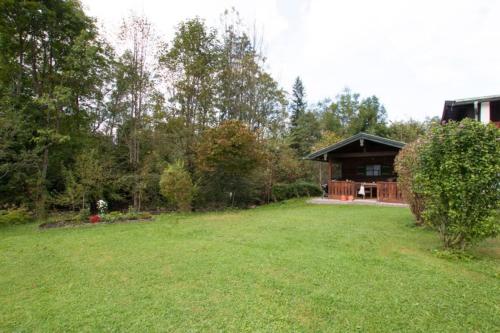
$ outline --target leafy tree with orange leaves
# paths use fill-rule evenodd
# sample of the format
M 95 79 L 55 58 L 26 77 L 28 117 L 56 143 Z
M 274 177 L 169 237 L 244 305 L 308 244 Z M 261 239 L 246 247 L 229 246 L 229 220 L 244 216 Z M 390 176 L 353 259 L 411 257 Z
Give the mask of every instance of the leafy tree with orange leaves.
M 263 163 L 263 152 L 255 134 L 245 125 L 238 121 L 224 121 L 220 126 L 205 131 L 200 143 L 197 148 L 197 161 L 196 165 L 200 188 L 200 198 L 209 204 L 215 204 L 219 206 L 236 205 L 244 205 L 253 201 L 258 190 L 256 182 L 257 170 Z

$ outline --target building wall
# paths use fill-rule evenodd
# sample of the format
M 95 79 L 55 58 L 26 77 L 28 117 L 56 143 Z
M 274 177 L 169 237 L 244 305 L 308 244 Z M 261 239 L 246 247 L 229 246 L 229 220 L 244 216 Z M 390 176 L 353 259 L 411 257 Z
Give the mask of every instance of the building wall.
M 484 124 L 488 124 L 490 121 L 490 102 L 482 102 L 480 106 L 480 122 Z
M 394 162 L 395 156 L 382 156 L 378 157 L 368 157 L 346 158 L 337 158 L 333 160 L 333 168 L 338 167 L 339 163 L 342 169 L 340 178 L 334 177 L 338 180 L 350 180 L 360 182 L 392 181 L 396 181 L 396 175 L 394 171 Z M 377 164 L 382 166 L 382 174 L 379 176 L 367 176 L 365 173 L 366 165 L 377 165 Z M 339 174 L 334 171 L 332 171 L 332 175 Z

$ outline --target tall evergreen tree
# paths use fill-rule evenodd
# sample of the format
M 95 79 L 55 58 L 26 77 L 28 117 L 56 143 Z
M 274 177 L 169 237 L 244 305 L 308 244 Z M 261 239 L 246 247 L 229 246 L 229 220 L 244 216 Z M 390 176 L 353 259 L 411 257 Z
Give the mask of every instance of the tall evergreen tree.
M 291 134 L 291 138 L 292 142 L 291 147 L 296 150 L 299 157 L 304 157 L 311 152 L 313 145 L 318 141 L 321 136 L 321 129 L 319 121 L 315 114 L 312 112 L 306 112 L 299 117 L 297 122 L 297 126 L 293 128 Z
M 301 79 L 297 77 L 293 85 L 292 92 L 292 99 L 290 104 L 291 114 L 291 124 L 292 128 L 296 127 L 299 119 L 305 113 L 307 105 L 305 98 L 305 89 Z
M 290 102 L 291 117 L 290 140 L 290 147 L 294 149 L 299 156 L 304 156 L 308 154 L 312 146 L 320 136 L 320 126 L 316 115 L 312 112 L 306 112 L 307 103 L 305 99 L 305 91 L 304 86 L 299 76 L 295 80 L 292 91 L 292 98 Z

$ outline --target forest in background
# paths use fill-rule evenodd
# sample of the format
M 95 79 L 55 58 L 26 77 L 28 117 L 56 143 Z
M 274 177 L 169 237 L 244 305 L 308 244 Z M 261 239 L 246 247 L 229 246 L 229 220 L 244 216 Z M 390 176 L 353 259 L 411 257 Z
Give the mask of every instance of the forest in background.
M 97 200 L 106 199 L 112 209 L 154 210 L 172 208 L 172 204 L 160 189 L 160 181 L 165 169 L 175 167 L 188 176 L 193 192 L 193 209 L 208 209 L 258 204 L 273 201 L 272 190 L 275 185 L 301 182 L 320 183 L 321 174 L 320 165 L 301 159 L 310 152 L 362 131 L 410 143 L 425 131 L 433 120 L 420 121 L 389 122 L 382 102 L 375 96 L 364 97 L 346 88 L 335 96 L 316 103 L 307 101 L 306 89 L 298 76 L 288 91 L 278 84 L 266 67 L 265 56 L 261 50 L 262 39 L 245 26 L 234 9 L 222 13 L 219 27 L 211 27 L 198 17 L 178 23 L 173 40 L 163 40 L 146 17 L 134 15 L 124 18 L 120 32 L 111 42 L 98 29 L 95 20 L 86 14 L 78 0 L 23 1 L 0 0 L 0 200 L 0 207 L 24 206 L 42 216 L 49 210 L 67 210 L 94 209 Z

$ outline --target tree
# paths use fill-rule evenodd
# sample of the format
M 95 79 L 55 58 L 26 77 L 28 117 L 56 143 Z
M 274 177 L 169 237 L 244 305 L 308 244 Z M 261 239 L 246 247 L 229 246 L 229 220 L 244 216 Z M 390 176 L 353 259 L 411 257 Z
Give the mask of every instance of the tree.
M 264 178 L 264 182 L 265 186 L 263 195 L 266 202 L 270 202 L 272 199 L 272 189 L 275 184 L 280 183 L 292 183 L 299 179 L 304 177 L 304 170 L 301 162 L 294 150 L 290 148 L 284 140 L 280 139 L 270 139 L 265 142 L 264 153 L 264 166 L 261 174 Z
M 342 139 L 337 133 L 330 131 L 321 131 L 321 136 L 318 141 L 316 141 L 312 147 L 312 151 L 316 151 L 334 144 L 342 140 Z
M 112 177 L 111 170 L 111 164 L 108 158 L 104 158 L 96 149 L 90 149 L 77 155 L 71 169 L 64 167 L 62 169 L 64 180 L 64 192 L 54 195 L 54 203 L 59 207 L 70 207 L 73 211 L 78 207 L 81 209 L 95 208 L 94 203 L 106 196 L 113 198 L 113 193 L 110 193 L 110 185 Z
M 352 92 L 349 88 L 345 88 L 341 93 L 337 95 L 335 101 L 327 99 L 320 102 L 314 107 L 314 111 L 321 120 L 321 126 L 322 130 L 331 131 L 336 133 L 342 137 L 346 137 L 354 135 L 360 132 L 365 132 L 383 136 L 388 136 L 387 121 L 387 113 L 385 108 L 377 96 L 371 96 L 360 100 L 360 94 Z
M 312 147 L 317 141 L 321 135 L 320 124 L 315 114 L 311 112 L 307 112 L 298 119 L 296 127 L 290 132 L 291 147 L 296 150 L 299 157 L 304 157 L 311 152 Z
M 54 200 L 57 205 L 65 207 L 70 207 L 72 211 L 75 211 L 77 207 L 84 208 L 83 191 L 82 185 L 78 183 L 74 174 L 72 171 L 64 168 L 62 170 L 64 177 L 65 190 L 63 194 L 56 195 Z
M 257 131 L 258 135 L 264 137 L 275 136 L 283 130 L 286 115 L 285 108 L 286 103 L 284 93 L 272 76 L 264 70 L 265 58 L 259 53 L 255 38 L 251 39 L 245 30 L 237 13 L 234 9 L 230 12 L 226 11 L 223 16 L 223 27 L 217 60 L 217 94 L 215 102 L 220 122 L 227 120 L 238 120 L 245 124 L 251 129 Z
M 78 184 L 80 188 L 82 209 L 87 208 L 91 203 L 95 203 L 97 200 L 102 199 L 104 193 L 104 189 L 110 176 L 110 169 L 108 163 L 101 157 L 96 149 L 91 149 L 90 151 L 84 152 L 77 156 L 74 168 L 74 175 L 76 178 L 76 184 Z
M 165 47 L 160 53 L 159 62 L 166 80 L 172 89 L 172 96 L 170 100 L 170 108 L 174 116 L 185 121 L 184 126 L 189 134 L 186 138 L 184 150 L 186 155 L 187 168 L 193 172 L 195 155 L 194 148 L 197 138 L 204 130 L 216 122 L 215 100 L 216 96 L 216 72 L 219 46 L 215 30 L 207 27 L 202 19 L 196 18 L 179 24 L 174 38 L 169 47 Z
M 18 147 L 27 162 L 36 167 L 36 171 L 29 176 L 29 183 L 34 184 L 35 200 L 39 216 L 44 214 L 48 195 L 54 180 L 49 176 L 61 174 L 55 170 L 61 166 L 60 161 L 52 161 L 54 157 L 66 159 L 68 155 L 62 156 L 51 150 L 57 145 L 69 148 L 77 138 L 81 138 L 88 130 L 91 108 L 86 102 L 91 101 L 91 105 L 97 105 L 106 77 L 106 69 L 108 65 L 108 57 L 106 45 L 99 39 L 94 23 L 82 10 L 80 2 L 59 0 L 32 2 L 7 0 L 0 2 L 0 39 L 3 51 L 0 60 L 1 94 L 3 117 L 13 119 L 21 116 L 22 125 L 17 128 L 31 134 L 22 136 L 27 142 L 19 143 Z M 3 181 L 11 182 L 12 178 L 16 178 L 15 173 L 9 173 Z
M 349 88 L 345 88 L 341 94 L 337 95 L 336 100 L 337 98 L 336 108 L 338 116 L 343 132 L 345 132 L 341 134 L 348 136 L 353 135 L 351 127 L 351 124 L 355 118 L 359 110 L 359 101 L 360 95 L 357 93 L 353 93 Z
M 197 18 L 180 23 L 170 47 L 163 50 L 159 60 L 160 64 L 167 70 L 166 74 L 171 81 L 174 90 L 172 98 L 173 110 L 176 115 L 184 118 L 188 127 L 195 133 L 206 128 L 215 122 L 215 111 L 214 106 L 216 89 L 215 74 L 218 52 L 218 43 L 215 30 L 208 28 L 201 19 Z
M 123 22 L 120 33 L 120 38 L 123 43 L 129 44 L 127 48 L 120 59 L 120 64 L 119 75 L 117 85 L 120 89 L 118 95 L 125 107 L 123 117 L 127 130 L 123 137 L 127 144 L 129 152 L 129 167 L 134 175 L 133 180 L 132 193 L 133 205 L 136 210 L 140 210 L 141 206 L 141 194 L 143 190 L 144 179 L 141 178 L 142 159 L 141 148 L 141 140 L 145 126 L 146 118 L 150 112 L 151 103 L 155 93 L 152 84 L 152 72 L 150 60 L 150 54 L 154 49 L 155 38 L 151 24 L 146 18 L 132 15 L 129 19 Z
M 315 105 L 314 109 L 314 113 L 317 114 L 320 121 L 321 129 L 324 131 L 338 133 L 338 134 L 343 133 L 343 129 L 341 123 L 338 113 L 338 106 L 336 102 L 332 102 L 329 98 L 319 102 Z
M 1 100 L 9 105 L 0 108 L 0 194 L 0 206 L 12 205 L 25 206 L 33 208 L 33 203 L 37 200 L 36 192 L 37 175 L 39 163 L 39 156 L 33 151 L 31 139 L 32 137 L 31 126 L 27 125 L 23 115 L 18 113 L 12 112 L 11 104 L 5 100 Z
M 222 29 L 220 51 L 218 58 L 218 65 L 217 74 L 219 83 L 217 86 L 217 107 L 219 110 L 219 121 L 232 120 L 238 120 L 243 122 L 249 118 L 252 111 L 252 104 L 249 98 L 256 85 L 256 75 L 259 70 L 259 57 L 250 39 L 243 30 L 241 20 L 238 13 L 234 9 L 231 11 L 225 11 L 222 17 Z
M 491 125 L 485 125 L 470 119 L 466 119 L 461 122 L 451 122 L 445 125 L 437 125 L 432 127 L 425 139 L 423 147 L 420 151 L 421 159 L 416 177 L 417 181 L 415 192 L 424 196 L 425 209 L 423 213 L 424 221 L 439 231 L 445 247 L 462 249 L 483 239 L 496 236 L 500 230 L 500 222 L 497 217 L 500 200 L 500 130 Z
M 306 112 L 305 90 L 300 77 L 297 77 L 294 83 L 292 93 L 292 99 L 290 103 L 291 115 L 290 146 L 296 151 L 299 156 L 304 156 L 309 153 L 312 146 L 320 136 L 320 125 L 316 116 L 313 112 Z
M 415 141 L 418 138 L 424 135 L 432 124 L 439 123 L 439 119 L 427 119 L 422 122 L 416 120 L 410 119 L 406 121 L 399 121 L 391 122 L 387 129 L 387 137 L 396 140 L 408 143 Z
M 252 116 L 245 122 L 251 129 L 257 133 L 259 139 L 266 137 L 277 137 L 285 131 L 286 105 L 285 97 L 283 90 L 279 88 L 278 84 L 268 73 L 261 71 L 257 75 L 256 87 L 253 93 L 254 99 Z
M 170 203 L 182 212 L 187 212 L 191 211 L 191 207 L 195 190 L 195 188 L 192 182 L 190 174 L 186 171 L 182 162 L 177 160 L 176 162 L 167 166 L 162 173 L 160 181 L 160 190 L 162 194 L 167 200 Z
M 297 77 L 294 82 L 292 90 L 292 99 L 290 104 L 291 114 L 291 126 L 293 130 L 298 124 L 298 120 L 304 115 L 306 110 L 307 104 L 305 100 L 305 91 L 304 86 L 300 77 Z
M 257 169 L 261 166 L 263 157 L 260 144 L 255 134 L 249 130 L 247 126 L 238 121 L 231 120 L 222 123 L 219 127 L 206 130 L 197 148 L 197 174 L 202 189 L 200 192 L 206 197 L 202 198 L 207 202 L 218 205 L 244 205 L 254 200 L 256 188 L 254 183 L 255 177 L 258 173 Z
M 132 15 L 124 20 L 119 36 L 120 45 L 114 51 L 99 33 L 94 20 L 86 15 L 79 0 L 27 1 L 0 0 L 0 131 L 0 205 L 25 205 L 43 215 L 48 207 L 76 209 L 105 196 L 111 207 L 131 204 L 136 209 L 157 207 L 164 202 L 160 195 L 159 178 L 166 165 L 182 159 L 190 175 L 205 176 L 197 168 L 198 146 L 204 144 L 205 132 L 221 127 L 228 121 L 238 121 L 253 137 L 242 136 L 257 145 L 254 150 L 260 153 L 253 158 L 259 162 L 246 174 L 237 174 L 238 186 L 221 178 L 221 192 L 206 202 L 220 200 L 221 205 L 228 204 L 227 193 L 233 193 L 230 201 L 241 205 L 265 198 L 267 182 L 280 178 L 279 171 L 269 178 L 262 151 L 267 142 L 287 142 L 287 102 L 284 91 L 265 67 L 265 57 L 261 50 L 259 38 L 244 27 L 235 10 L 224 13 L 223 28 L 218 31 L 197 18 L 180 23 L 171 42 L 160 45 L 148 18 Z M 299 151 L 306 153 L 319 133 L 316 115 L 305 113 L 304 88 L 297 86 L 295 103 L 303 111 L 296 136 Z M 287 178 L 303 177 L 303 166 L 295 167 L 295 152 L 288 149 L 282 151 L 283 166 L 272 165 L 273 170 L 286 170 Z M 204 188 L 215 189 L 220 184 L 203 179 Z M 297 168 L 302 175 L 294 175 Z
M 385 136 L 386 128 L 386 122 L 387 114 L 385 108 L 376 96 L 372 96 L 362 100 L 357 110 L 355 110 L 352 118 L 348 126 L 348 131 L 350 135 L 353 135 L 362 132 Z

